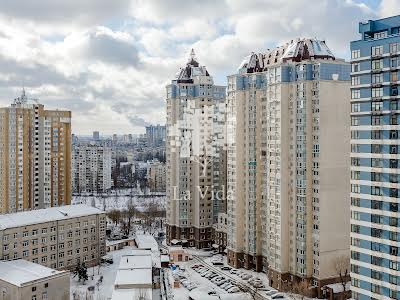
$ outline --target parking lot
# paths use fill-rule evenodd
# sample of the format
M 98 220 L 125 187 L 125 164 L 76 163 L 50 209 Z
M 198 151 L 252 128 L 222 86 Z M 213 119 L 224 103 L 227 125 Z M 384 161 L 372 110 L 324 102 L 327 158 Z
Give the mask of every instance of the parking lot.
M 183 287 L 189 292 L 196 289 L 206 287 L 206 291 L 209 296 L 228 296 L 237 299 L 269 299 L 273 300 L 277 299 L 288 299 L 285 295 L 267 286 L 267 279 L 265 274 L 253 272 L 248 270 L 236 269 L 227 266 L 224 257 L 217 255 L 206 258 L 202 256 L 193 255 L 193 260 L 185 264 L 178 270 L 175 273 Z

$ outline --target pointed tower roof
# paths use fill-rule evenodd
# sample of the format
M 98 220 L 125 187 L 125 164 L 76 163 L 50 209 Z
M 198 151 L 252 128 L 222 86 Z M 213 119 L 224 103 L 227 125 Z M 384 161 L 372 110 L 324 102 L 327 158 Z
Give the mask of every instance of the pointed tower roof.
M 196 76 L 210 76 L 208 72 L 204 66 L 200 66 L 198 61 L 196 57 L 194 49 L 192 48 L 187 62 L 186 67 L 180 69 L 180 70 L 177 75 L 177 78 L 178 82 L 185 83 L 183 82 L 189 83 L 193 82 L 193 77 Z

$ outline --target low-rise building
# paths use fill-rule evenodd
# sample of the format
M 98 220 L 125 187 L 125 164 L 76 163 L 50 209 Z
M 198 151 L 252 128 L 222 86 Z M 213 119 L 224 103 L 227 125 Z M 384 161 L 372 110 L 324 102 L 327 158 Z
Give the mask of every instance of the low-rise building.
M 82 205 L 73 205 L 28 211 L 11 214 L 0 215 L 0 258 L 3 260 L 9 260 L 22 258 L 26 260 L 56 269 L 71 269 L 75 267 L 78 261 L 85 262 L 87 266 L 97 265 L 103 255 L 104 257 L 106 250 L 105 244 L 106 228 L 105 213 L 97 208 L 81 204 Z
M 152 300 L 153 298 L 153 288 L 159 288 L 160 272 L 159 262 L 155 261 L 155 258 L 151 250 L 142 250 L 134 249 L 130 254 L 122 256 L 120 262 L 116 276 L 111 300 L 137 299 Z
M 70 300 L 70 279 L 69 272 L 65 271 L 59 271 L 37 264 L 21 259 L 9 261 L 0 262 L 0 282 L 1 300 L 8 300 L 45 299 L 51 299 Z

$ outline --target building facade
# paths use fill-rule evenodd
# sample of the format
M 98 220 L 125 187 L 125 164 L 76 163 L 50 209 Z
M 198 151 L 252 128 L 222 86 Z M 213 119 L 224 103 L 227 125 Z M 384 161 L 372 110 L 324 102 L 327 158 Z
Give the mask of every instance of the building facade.
M 165 143 L 166 135 L 166 126 L 157 124 L 158 125 L 150 125 L 145 127 L 146 131 L 147 146 L 159 146 Z
M 0 289 L 2 292 L 2 300 L 49 299 L 70 300 L 70 276 L 68 271 L 58 271 L 21 259 L 0 262 Z
M 71 111 L 45 110 L 43 105 L 28 99 L 23 91 L 21 97 L 17 98 L 11 106 L 6 108 L 0 108 L 0 213 L 14 212 L 19 211 L 65 205 L 69 204 L 71 200 Z
M 79 261 L 85 262 L 87 266 L 97 265 L 101 257 L 105 255 L 106 247 L 105 241 L 106 235 L 106 217 L 105 212 L 93 207 L 84 205 L 68 205 L 61 207 L 57 207 L 0 215 L 0 258 L 4 260 L 23 259 L 55 269 L 73 269 Z
M 212 247 L 212 226 L 217 218 L 216 214 L 218 209 L 213 206 L 224 208 L 219 203 L 224 201 L 223 186 L 214 186 L 214 183 L 225 182 L 224 163 L 222 156 L 225 140 L 224 127 L 225 87 L 214 85 L 212 78 L 204 66 L 200 66 L 193 51 L 185 67 L 179 71 L 176 78 L 167 87 L 167 113 L 166 172 L 167 214 L 167 243 L 174 239 L 180 240 L 185 244 L 199 248 Z
M 352 299 L 400 299 L 400 272 L 399 249 L 400 245 L 399 222 L 399 139 L 399 113 L 400 107 L 398 90 L 400 63 L 400 16 L 360 23 L 358 28 L 362 38 L 350 43 L 352 57 L 351 90 L 351 259 Z
M 349 123 L 346 117 L 349 113 L 349 85 L 350 65 L 335 57 L 324 42 L 314 39 L 298 39 L 280 47 L 257 54 L 253 53 L 242 62 L 237 74 L 228 77 L 227 118 L 227 235 L 228 263 L 234 266 L 268 272 L 271 286 L 282 289 L 288 282 L 302 278 L 308 279 L 317 287 L 339 280 L 333 262 L 340 257 L 348 255 L 349 247 L 349 178 Z
M 72 173 L 73 193 L 80 193 L 84 192 L 95 193 L 102 193 L 108 191 L 111 187 L 112 178 L 111 177 L 111 148 L 106 145 L 90 144 L 85 144 L 81 143 L 73 146 L 72 161 Z
M 150 161 L 149 163 L 148 161 L 147 172 L 147 177 L 148 185 L 150 189 L 151 192 L 165 192 L 166 190 L 166 168 L 165 164 L 158 161 Z

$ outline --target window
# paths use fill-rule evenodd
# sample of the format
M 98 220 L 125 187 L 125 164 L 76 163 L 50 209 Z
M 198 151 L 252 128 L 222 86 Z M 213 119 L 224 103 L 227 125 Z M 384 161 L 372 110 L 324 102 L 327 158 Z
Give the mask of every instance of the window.
M 352 184 L 351 185 L 351 192 L 354 193 L 360 193 L 360 185 Z
M 351 106 L 352 112 L 358 112 L 362 111 L 360 109 L 360 103 L 352 103 Z
M 361 118 L 357 117 L 352 116 L 351 119 L 351 125 L 354 126 L 359 126 L 360 124 L 360 119 Z
M 360 160 L 361 159 L 352 157 L 351 160 L 351 165 L 354 166 L 360 166 Z
M 372 60 L 371 64 L 372 66 L 372 70 L 376 70 L 384 68 L 383 67 L 383 60 L 381 59 L 377 59 L 379 60 Z
M 378 130 L 372 130 L 371 133 L 371 139 L 382 139 L 382 131 Z
M 379 294 L 381 293 L 380 288 L 380 286 L 375 284 L 372 284 L 371 282 L 371 291 L 374 293 Z
M 352 77 L 351 78 L 351 85 L 354 86 L 356 85 L 360 85 L 360 76 L 354 76 Z
M 383 107 L 383 102 L 379 101 L 378 102 L 376 101 L 372 102 L 371 103 L 371 110 L 374 111 L 382 111 Z
M 374 223 L 378 224 L 382 224 L 383 220 L 383 217 L 380 215 L 372 214 L 371 217 L 371 222 Z
M 371 181 L 380 182 L 381 180 L 381 173 L 371 172 Z
M 392 246 L 390 246 L 390 255 L 397 256 L 398 256 L 399 250 L 398 252 L 398 247 Z
M 393 96 L 398 96 L 398 87 L 396 86 L 391 86 L 390 89 L 390 95 Z
M 390 154 L 397 154 L 398 152 L 398 146 L 396 145 L 390 145 Z M 397 131 L 396 133 L 396 140 L 397 138 Z
M 372 116 L 371 119 L 371 125 L 381 125 L 381 116 Z
M 374 33 L 374 39 L 379 39 L 388 37 L 387 36 L 387 30 L 383 31 Z
M 379 266 L 383 265 L 382 264 L 382 259 L 381 257 L 371 256 L 371 264 Z
M 395 72 L 391 72 L 390 80 L 393 82 L 398 81 L 398 76 L 397 71 Z
M 400 263 L 395 261 L 389 261 L 389 268 L 393 270 L 399 270 Z
M 378 158 L 371 158 L 371 166 L 377 168 L 383 167 L 382 166 L 382 160 Z
M 360 97 L 360 90 L 358 89 L 352 89 L 351 92 L 351 98 L 354 99 L 359 99 Z
M 398 125 L 397 115 L 395 114 L 391 114 L 390 117 L 390 125 Z
M 400 44 L 398 43 L 392 43 L 389 45 L 390 51 L 390 53 L 394 53 L 400 51 Z
M 378 210 L 382 210 L 383 203 L 382 201 L 372 200 L 371 201 L 371 208 L 374 209 Z
M 398 163 L 396 159 L 390 159 L 389 162 L 389 168 L 398 168 Z
M 376 195 L 380 196 L 382 195 L 382 191 L 380 187 L 378 186 L 371 186 L 371 193 L 372 195 Z
M 351 171 L 351 179 L 358 180 L 360 180 L 360 171 Z
M 373 56 L 378 55 L 382 55 L 383 53 L 383 47 L 382 45 L 380 46 L 375 46 L 371 47 L 371 55 Z
M 355 233 L 360 233 L 360 226 L 358 225 L 351 224 L 351 231 Z
M 395 99 L 394 101 L 391 101 L 390 104 L 390 110 L 398 110 L 398 103 Z
M 400 61 L 398 57 L 394 57 L 396 58 L 391 58 L 390 62 L 390 66 L 391 68 L 395 68 L 399 66 Z
M 351 197 L 351 205 L 356 207 L 360 207 L 360 200 L 359 198 Z
M 371 153 L 382 153 L 382 145 L 380 144 L 372 144 L 371 147 Z
M 374 84 L 378 84 L 383 82 L 383 74 L 381 73 L 377 74 L 372 74 L 371 77 L 371 83 Z
M 376 97 L 382 97 L 383 95 L 383 88 L 372 88 L 371 91 L 371 97 L 375 98 Z
M 351 64 L 352 68 L 352 72 L 360 72 L 360 63 L 355 63 Z
M 371 270 L 371 278 L 379 280 L 381 280 L 382 276 L 381 272 L 375 271 L 376 270 Z
M 360 49 L 356 49 L 358 50 L 352 50 L 351 53 L 351 58 L 353 59 L 360 58 Z
M 396 226 L 396 228 L 399 223 L 397 218 L 395 217 L 389 217 L 389 225 L 392 226 Z

